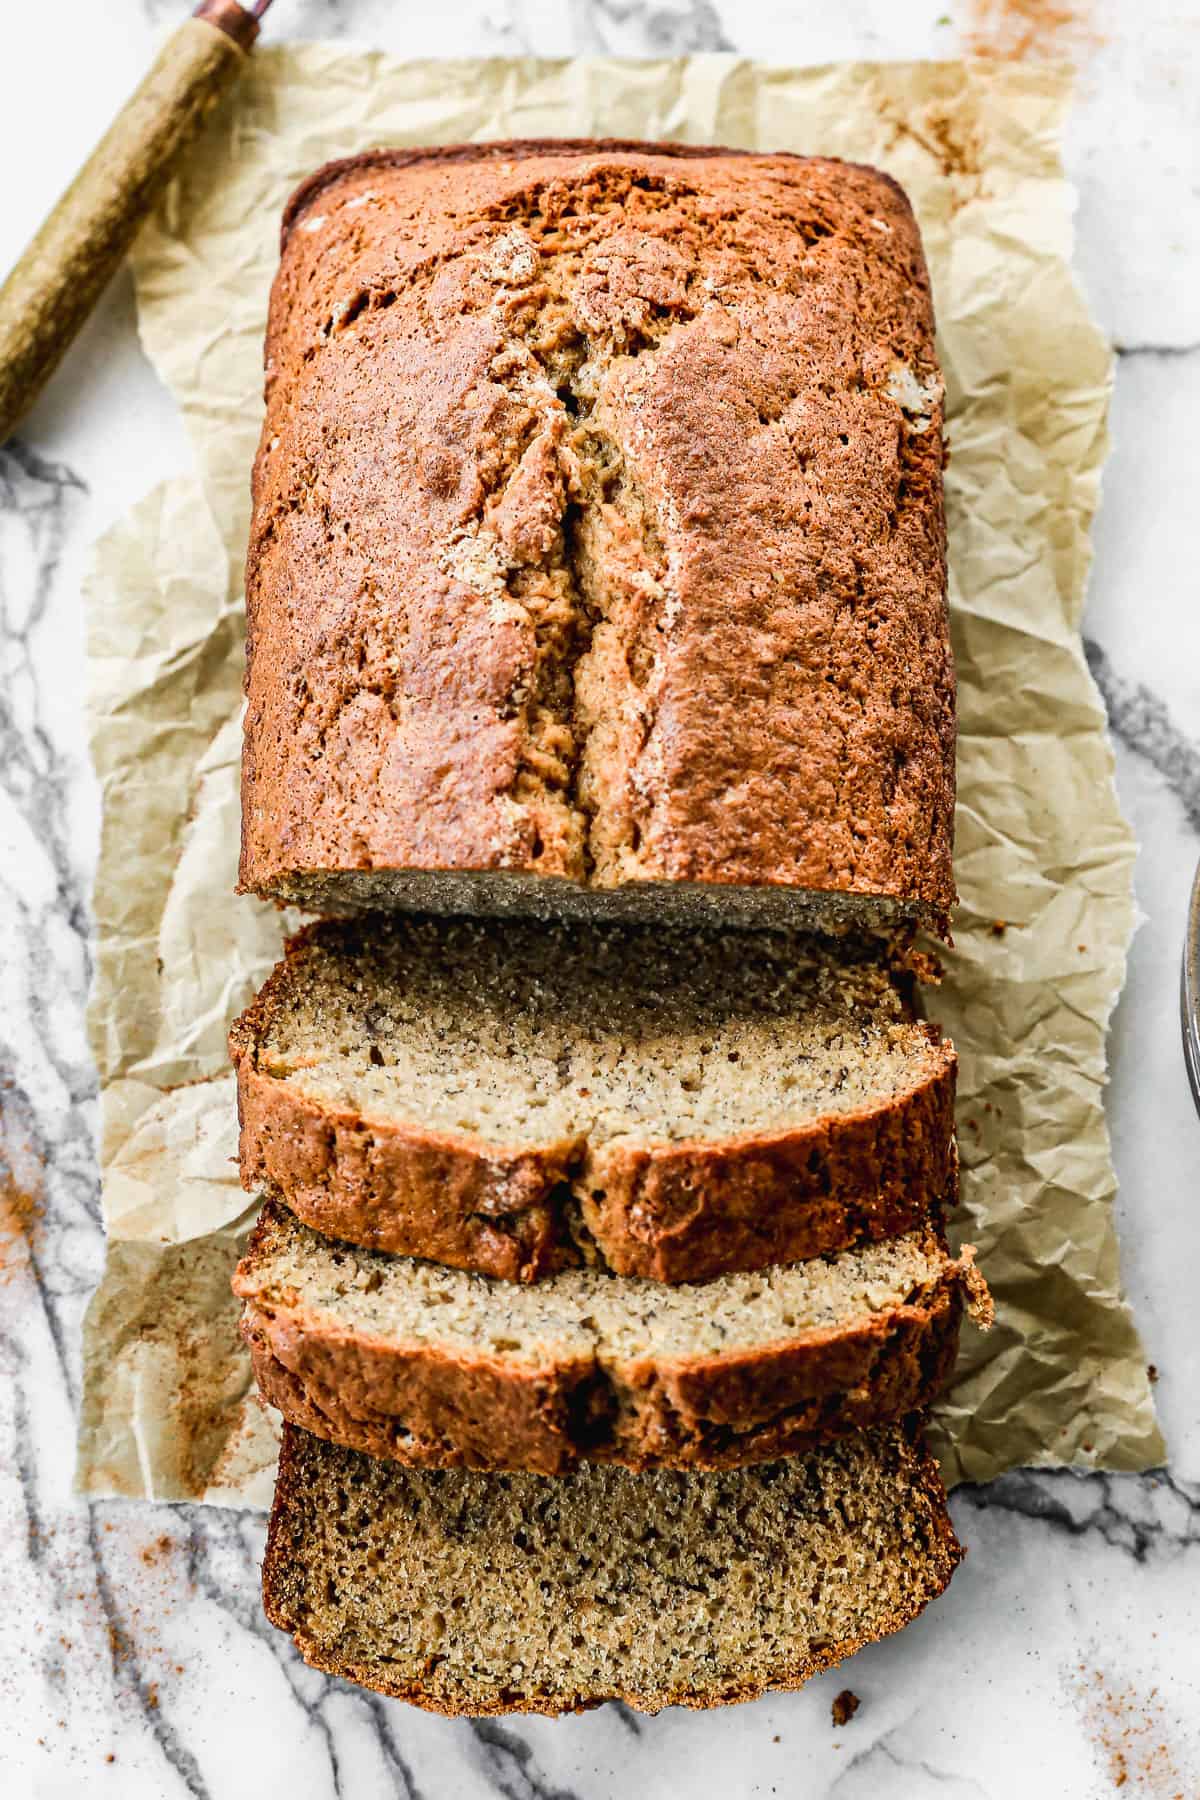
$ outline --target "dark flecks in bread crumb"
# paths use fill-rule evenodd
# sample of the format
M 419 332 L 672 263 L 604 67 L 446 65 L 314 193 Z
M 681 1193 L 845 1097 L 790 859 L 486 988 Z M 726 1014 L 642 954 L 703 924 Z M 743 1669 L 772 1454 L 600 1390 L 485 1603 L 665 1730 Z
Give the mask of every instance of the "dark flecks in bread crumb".
M 641 1467 L 722 1467 L 765 1461 L 929 1405 L 952 1367 L 964 1293 L 970 1289 L 970 1253 L 953 1263 L 933 1234 L 916 1234 L 829 1258 L 680 1286 L 574 1268 L 530 1286 L 336 1244 L 301 1226 L 283 1207 L 266 1205 L 234 1281 L 246 1304 L 243 1323 L 261 1390 L 291 1421 L 348 1446 L 417 1465 L 562 1471 L 583 1458 Z
M 934 1463 L 904 1427 L 861 1434 L 813 1454 L 746 1470 L 703 1475 L 585 1467 L 565 1477 L 404 1470 L 330 1445 L 288 1427 L 264 1570 L 264 1597 L 270 1619 L 293 1635 L 309 1663 L 431 1709 L 454 1713 L 579 1710 L 617 1697 L 642 1710 L 747 1699 L 773 1687 L 794 1687 L 862 1644 L 900 1628 L 946 1585 L 960 1556 Z
M 674 926 L 555 926 L 523 920 L 481 921 L 396 915 L 323 923 L 302 932 L 229 1038 L 238 1076 L 242 1183 L 279 1194 L 309 1225 L 354 1243 L 424 1257 L 510 1279 L 533 1280 L 578 1261 L 674 1282 L 832 1253 L 935 1223 L 954 1194 L 954 1048 L 913 1015 L 911 971 L 890 966 L 876 941 L 849 933 L 836 941 L 785 933 L 685 932 Z
M 672 1286 L 584 1269 L 567 1270 L 533 1285 L 505 1282 L 432 1263 L 339 1245 L 297 1222 L 283 1207 L 269 1206 L 239 1274 L 239 1292 L 259 1307 L 306 1316 L 309 1329 L 384 1341 L 400 1346 L 429 1345 L 446 1355 L 474 1353 L 529 1366 L 593 1356 L 602 1364 L 637 1364 L 641 1359 L 680 1360 L 767 1348 L 788 1337 L 888 1314 L 937 1287 L 951 1263 L 934 1236 L 915 1234 L 827 1259 Z
M 323 1102 L 508 1144 L 563 1138 L 596 1145 L 634 1133 L 643 1142 L 728 1137 L 883 1102 L 927 1080 L 947 1055 L 928 1028 L 913 1018 L 906 995 L 872 947 L 846 939 L 835 948 L 790 936 L 686 935 L 628 927 L 557 929 L 514 920 L 496 927 L 461 921 L 377 919 L 356 927 L 327 925 L 304 939 L 254 1015 L 252 1052 L 259 1070 Z

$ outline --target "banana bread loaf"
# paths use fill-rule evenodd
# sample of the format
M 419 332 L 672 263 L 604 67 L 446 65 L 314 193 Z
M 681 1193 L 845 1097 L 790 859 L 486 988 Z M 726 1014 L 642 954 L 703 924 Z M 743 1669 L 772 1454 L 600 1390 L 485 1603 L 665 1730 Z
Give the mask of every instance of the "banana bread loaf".
M 953 1263 L 934 1234 L 914 1234 L 839 1256 L 675 1287 L 576 1268 L 528 1287 L 337 1243 L 305 1228 L 284 1209 L 267 1203 L 233 1283 L 245 1304 L 243 1326 L 263 1393 L 294 1423 L 368 1453 L 428 1466 L 526 1468 L 554 1474 L 582 1459 L 618 1461 L 629 1466 L 719 1467 L 769 1459 L 930 1404 L 953 1364 L 964 1293 L 977 1282 L 969 1257 Z
M 436 1712 L 477 1716 L 510 1712 L 565 1713 L 619 1699 L 647 1713 L 671 1705 L 707 1707 L 795 1687 L 865 1644 L 902 1628 L 945 1588 L 961 1556 L 936 1466 L 913 1429 L 896 1426 L 858 1435 L 803 1458 L 715 1474 L 643 1473 L 586 1465 L 564 1478 L 407 1469 L 331 1445 L 289 1425 L 285 1432 L 263 1575 L 264 1608 L 312 1666 Z
M 945 600 L 942 405 L 929 286 L 916 223 L 902 191 L 876 170 L 832 161 L 649 144 L 538 142 L 372 153 L 321 169 L 290 202 L 266 342 L 266 415 L 256 467 L 247 577 L 249 638 L 243 792 L 242 887 L 323 913 L 400 904 L 438 910 L 618 911 L 738 922 L 945 928 L 953 896 L 954 692 Z
M 953 1048 L 912 1014 L 910 977 L 889 970 L 870 941 L 758 934 L 373 915 L 366 920 L 325 922 L 302 933 L 230 1037 L 238 1078 L 243 1183 L 275 1193 L 310 1225 L 355 1243 L 421 1256 L 499 1277 L 531 1279 L 579 1261 L 673 1282 L 797 1260 L 935 1223 L 955 1187 Z

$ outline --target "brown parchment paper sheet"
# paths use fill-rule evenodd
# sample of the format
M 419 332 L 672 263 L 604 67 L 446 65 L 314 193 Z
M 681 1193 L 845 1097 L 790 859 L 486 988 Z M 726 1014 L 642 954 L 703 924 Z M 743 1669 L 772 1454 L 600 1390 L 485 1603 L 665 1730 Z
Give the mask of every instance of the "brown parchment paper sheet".
M 260 424 L 261 345 L 281 208 L 293 184 L 325 159 L 373 145 L 544 135 L 646 136 L 817 152 L 877 163 L 901 180 L 918 210 L 932 271 L 949 400 L 951 592 L 960 687 L 957 944 L 931 1006 L 959 1045 L 964 1203 L 956 1233 L 977 1242 L 1000 1315 L 989 1338 L 967 1327 L 959 1376 L 940 1410 L 939 1443 L 948 1479 L 984 1478 L 1021 1462 L 1133 1469 L 1163 1460 L 1142 1350 L 1121 1293 L 1111 1205 L 1115 1185 L 1102 1107 L 1105 1033 L 1131 935 L 1133 839 L 1117 808 L 1102 711 L 1082 656 L 1078 628 L 1105 437 L 1111 358 L 1069 274 L 1071 199 L 1057 151 L 1069 82 L 1063 70 L 966 63 L 771 69 L 728 58 L 417 63 L 315 45 L 262 51 L 140 240 L 135 259 L 140 326 L 147 351 L 180 403 L 195 446 L 198 478 L 161 486 L 97 546 L 90 586 L 93 745 L 105 803 L 96 899 L 100 949 L 90 1025 L 103 1088 L 103 1187 L 110 1244 L 107 1271 L 88 1316 L 78 1482 L 85 1491 L 258 1504 L 268 1499 L 276 1431 L 252 1392 L 227 1277 L 254 1210 L 236 1182 L 234 1088 L 225 1062 L 225 1027 L 277 954 L 287 919 L 249 899 L 234 899 L 242 637 L 241 567 L 249 515 L 248 473 Z

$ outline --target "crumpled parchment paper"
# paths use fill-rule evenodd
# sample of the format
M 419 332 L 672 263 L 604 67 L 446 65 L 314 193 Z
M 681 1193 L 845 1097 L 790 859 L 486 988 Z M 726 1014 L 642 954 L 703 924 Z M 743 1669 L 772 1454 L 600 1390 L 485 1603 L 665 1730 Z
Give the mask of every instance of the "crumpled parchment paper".
M 237 1183 L 233 1080 L 226 1067 L 225 1029 L 277 955 L 287 919 L 249 898 L 236 899 L 243 558 L 249 514 L 248 474 L 260 423 L 261 345 L 281 208 L 293 184 L 324 160 L 368 146 L 546 134 L 659 137 L 836 154 L 889 169 L 914 200 L 931 266 L 949 400 L 951 592 L 960 692 L 957 943 L 930 1006 L 959 1046 L 963 1209 L 955 1233 L 978 1244 L 1000 1315 L 988 1338 L 966 1327 L 959 1375 L 939 1411 L 938 1441 L 948 1479 L 982 1479 L 1021 1462 L 1133 1469 L 1163 1460 L 1142 1349 L 1121 1293 L 1111 1202 L 1115 1186 L 1102 1107 L 1107 1021 L 1122 982 L 1132 920 L 1133 839 L 1117 808 L 1103 714 L 1082 655 L 1078 628 L 1106 430 L 1111 357 L 1069 274 L 1071 204 L 1057 148 L 1070 83 L 1061 69 L 968 63 L 770 69 L 728 58 L 412 63 L 315 44 L 262 51 L 140 239 L 135 258 L 140 328 L 148 353 L 181 405 L 196 450 L 197 478 L 160 487 L 98 544 L 90 584 L 93 749 L 104 792 L 104 827 L 96 896 L 100 954 L 90 1022 L 103 1088 L 103 1185 L 110 1244 L 107 1271 L 88 1315 L 78 1482 L 85 1491 L 258 1504 L 269 1499 L 276 1427 L 252 1391 L 227 1278 L 255 1210 Z

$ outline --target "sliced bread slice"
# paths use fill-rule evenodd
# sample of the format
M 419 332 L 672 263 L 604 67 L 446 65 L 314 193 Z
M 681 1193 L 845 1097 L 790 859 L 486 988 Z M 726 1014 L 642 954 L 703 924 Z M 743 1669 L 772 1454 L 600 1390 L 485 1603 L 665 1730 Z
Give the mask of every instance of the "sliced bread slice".
M 580 1262 L 672 1282 L 803 1259 L 925 1226 L 954 1191 L 954 1048 L 913 1013 L 910 977 L 881 961 L 877 944 L 852 939 L 830 942 L 780 934 L 685 934 L 628 927 L 559 928 L 516 920 L 488 922 L 400 917 L 324 922 L 301 933 L 230 1037 L 238 1079 L 243 1183 L 274 1192 L 306 1222 L 339 1238 L 509 1278 L 529 1279 Z
M 936 1466 L 914 1428 L 898 1425 L 856 1435 L 806 1457 L 707 1475 L 584 1466 L 565 1478 L 412 1470 L 331 1445 L 290 1426 L 285 1431 L 263 1574 L 265 1611 L 312 1666 L 439 1713 L 578 1712 L 615 1698 L 648 1713 L 670 1705 L 708 1707 L 797 1687 L 863 1645 L 901 1629 L 946 1587 L 961 1557 Z
M 243 1325 L 262 1390 L 289 1420 L 350 1447 L 414 1464 L 562 1471 L 583 1458 L 636 1466 L 721 1467 L 773 1458 L 929 1404 L 953 1364 L 964 1291 L 974 1277 L 969 1255 L 954 1263 L 932 1233 L 916 1234 L 823 1259 L 675 1287 L 576 1268 L 529 1287 L 330 1241 L 299 1223 L 286 1209 L 268 1202 L 234 1279 L 235 1290 L 246 1302 Z

